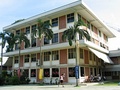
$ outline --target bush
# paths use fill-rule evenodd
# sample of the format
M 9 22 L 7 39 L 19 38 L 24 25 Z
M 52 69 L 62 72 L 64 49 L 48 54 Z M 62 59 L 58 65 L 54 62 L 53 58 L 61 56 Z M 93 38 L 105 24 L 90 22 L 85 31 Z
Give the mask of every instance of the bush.
M 8 81 L 9 79 L 8 84 L 15 85 L 19 85 L 20 83 L 19 77 L 17 76 L 12 76 L 12 77 L 8 79 Z
M 5 83 L 5 79 L 1 74 L 0 76 L 0 85 L 4 85 Z
M 27 84 L 31 81 L 30 80 L 27 76 L 25 72 L 23 72 L 22 76 L 20 78 L 20 83 L 23 84 Z

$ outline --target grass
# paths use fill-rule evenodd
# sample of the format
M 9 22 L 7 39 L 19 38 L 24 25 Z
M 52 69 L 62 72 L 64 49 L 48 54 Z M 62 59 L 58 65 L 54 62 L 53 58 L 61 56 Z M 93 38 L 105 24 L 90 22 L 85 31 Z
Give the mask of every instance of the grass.
M 119 81 L 107 81 L 109 82 L 104 82 L 104 84 L 101 83 L 96 86 L 118 86 Z

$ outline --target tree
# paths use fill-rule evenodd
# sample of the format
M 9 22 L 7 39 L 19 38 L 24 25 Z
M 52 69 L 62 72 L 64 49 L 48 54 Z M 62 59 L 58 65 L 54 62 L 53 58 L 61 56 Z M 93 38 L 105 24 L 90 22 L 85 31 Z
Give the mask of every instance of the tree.
M 68 29 L 63 32 L 62 39 L 63 41 L 67 39 L 69 43 L 69 44 L 71 47 L 74 41 L 75 47 L 75 52 L 76 58 L 75 56 L 76 60 L 76 67 L 77 65 L 77 60 L 78 62 L 77 57 L 77 53 L 78 43 L 77 34 L 79 34 L 79 36 L 84 37 L 88 40 L 90 40 L 90 36 L 88 32 L 86 31 L 88 30 L 81 29 L 81 26 L 86 26 L 82 20 L 83 19 L 78 19 L 78 21 L 74 23 L 74 25 L 69 27 Z M 76 78 L 76 86 L 78 86 L 78 81 Z
M 48 39 L 49 40 L 53 38 L 53 32 L 51 28 L 50 30 L 50 26 L 51 26 L 49 22 L 50 21 L 42 22 L 42 20 L 38 20 L 38 22 L 37 29 L 32 31 L 33 35 L 31 36 L 34 37 L 40 40 L 40 62 L 43 62 L 42 61 L 42 53 L 41 46 L 42 40 L 44 37 Z M 38 64 L 40 65 L 42 63 Z
M 30 42 L 29 42 L 29 39 L 26 37 L 25 33 L 20 33 L 20 34 L 17 34 L 14 36 L 14 39 L 15 41 L 13 41 L 13 43 L 18 45 L 18 49 L 19 49 L 19 61 L 20 61 L 20 49 L 21 49 L 21 44 L 22 44 L 22 42 L 24 42 L 24 45 L 26 49 L 28 47 L 30 46 Z M 20 62 L 19 63 L 20 64 Z M 19 66 L 20 67 L 20 65 Z M 15 42 L 15 43 L 14 43 Z
M 3 59 L 2 61 L 3 55 L 3 49 L 5 46 L 6 41 L 5 36 L 6 38 L 6 32 L 1 32 L 0 35 L 0 39 L 2 40 L 1 43 L 1 75 L 2 73 L 2 65 Z
M 15 35 L 13 33 L 7 32 L 6 35 L 7 33 L 6 40 L 6 41 L 8 45 L 5 47 L 7 48 L 6 52 L 14 51 L 13 50 L 15 42 Z

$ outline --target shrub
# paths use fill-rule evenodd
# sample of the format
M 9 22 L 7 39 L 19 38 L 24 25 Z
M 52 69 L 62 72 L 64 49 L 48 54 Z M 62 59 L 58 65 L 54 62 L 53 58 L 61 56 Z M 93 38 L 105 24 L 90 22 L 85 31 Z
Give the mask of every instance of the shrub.
M 20 83 L 23 84 L 27 84 L 31 81 L 30 80 L 27 76 L 25 72 L 23 72 L 21 77 L 20 78 Z
M 14 85 L 19 85 L 20 83 L 19 77 L 17 76 L 11 76 L 13 77 L 9 78 L 9 82 L 8 80 L 9 84 Z
M 1 74 L 0 76 L 0 85 L 4 85 L 5 81 L 5 79 Z

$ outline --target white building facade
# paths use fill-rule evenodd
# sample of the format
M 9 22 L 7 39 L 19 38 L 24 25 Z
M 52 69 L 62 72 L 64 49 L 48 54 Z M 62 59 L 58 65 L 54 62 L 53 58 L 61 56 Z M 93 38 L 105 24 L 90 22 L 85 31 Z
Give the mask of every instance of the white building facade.
M 26 33 L 28 38 L 30 41 L 30 47 L 25 49 L 24 45 L 24 41 L 21 45 L 20 56 L 20 61 L 19 58 L 19 54 L 18 45 L 15 45 L 14 49 L 13 51 L 4 53 L 4 56 L 6 56 L 10 58 L 7 60 L 11 60 L 13 73 L 14 75 L 14 71 L 17 71 L 20 67 L 21 74 L 23 70 L 24 71 L 26 72 L 31 81 L 31 83 L 34 82 L 38 82 L 42 81 L 45 83 L 49 83 L 51 78 L 52 78 L 52 83 L 55 83 L 55 79 L 59 78 L 62 73 L 65 73 L 65 82 L 70 83 L 74 83 L 76 82 L 75 75 L 74 71 L 75 73 L 74 67 L 76 66 L 76 62 L 74 53 L 74 49 L 75 45 L 73 43 L 73 46 L 69 46 L 69 44 L 67 41 L 63 42 L 62 39 L 63 32 L 71 26 L 73 26 L 75 21 L 77 21 L 79 17 L 80 18 L 89 26 L 87 27 L 80 27 L 88 31 L 91 37 L 91 41 L 87 41 L 86 39 L 80 37 L 80 35 L 79 34 L 77 38 L 79 43 L 77 49 L 77 61 L 79 68 L 79 82 L 82 82 L 86 80 L 92 73 L 95 77 L 98 74 L 102 75 L 102 73 L 104 66 L 104 62 L 109 64 L 113 63 L 109 57 L 108 56 L 109 51 L 108 42 L 108 38 L 112 38 L 115 36 L 114 35 L 109 29 L 82 1 L 77 1 L 50 11 L 31 17 L 26 19 L 20 22 L 4 27 L 3 31 L 13 32 L 14 34 L 18 34 L 22 32 Z M 32 30 L 35 30 L 37 25 L 37 20 L 40 19 L 45 22 L 48 21 L 52 24 L 52 29 L 54 33 L 54 35 L 53 39 L 48 41 L 44 38 L 42 41 L 42 60 L 40 64 L 41 65 L 38 65 L 40 58 L 40 42 L 39 40 L 34 38 L 34 39 L 31 38 Z M 43 70 L 43 79 L 39 81 L 39 69 L 42 68 Z

